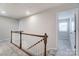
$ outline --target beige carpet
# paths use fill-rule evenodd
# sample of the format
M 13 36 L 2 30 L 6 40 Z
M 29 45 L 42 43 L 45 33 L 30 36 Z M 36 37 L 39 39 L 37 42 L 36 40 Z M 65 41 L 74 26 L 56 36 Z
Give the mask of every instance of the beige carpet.
M 10 43 L 8 42 L 0 42 L 0 56 L 29 56 L 22 51 Z

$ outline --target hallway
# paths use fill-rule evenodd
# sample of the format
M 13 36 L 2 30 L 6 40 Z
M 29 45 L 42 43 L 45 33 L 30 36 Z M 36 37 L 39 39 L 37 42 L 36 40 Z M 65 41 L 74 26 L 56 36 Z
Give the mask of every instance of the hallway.
M 71 15 L 72 16 L 75 12 L 77 20 L 76 22 L 79 22 L 78 19 L 79 19 L 78 15 L 79 17 L 79 10 L 76 9 L 79 8 L 79 4 L 74 3 L 70 4 L 71 3 L 64 4 L 60 3 L 52 4 L 54 3 L 48 4 L 49 3 L 43 4 L 44 3 L 37 4 L 33 3 L 35 4 L 29 3 L 30 4 L 24 3 L 14 3 L 6 4 L 8 3 L 3 3 L 1 4 L 0 5 L 0 16 L 1 14 L 0 19 L 0 56 L 29 56 L 23 52 L 27 51 L 25 52 L 29 52 L 34 56 L 41 56 L 39 55 L 44 56 L 73 56 L 74 54 L 71 48 L 71 46 L 72 45 L 73 49 L 74 48 L 74 44 L 73 43 L 76 42 L 73 38 L 75 38 L 75 36 L 71 36 L 75 33 L 69 32 L 71 33 L 70 36 L 72 37 L 70 37 L 72 44 L 69 44 L 71 43 L 69 41 L 65 40 L 59 40 L 60 43 L 58 45 L 58 35 L 57 30 L 58 32 L 57 19 L 57 14 L 65 11 L 69 11 L 74 10 L 73 11 L 73 14 L 70 14 L 69 13 L 69 12 L 68 13 L 69 15 L 67 15 L 68 16 Z M 60 33 L 62 34 L 61 37 L 65 37 L 63 38 L 68 39 L 68 33 L 64 34 L 64 32 Z M 61 20 L 61 25 L 63 24 L 62 22 L 64 22 L 65 26 L 66 25 L 68 24 L 64 21 L 62 21 Z M 77 32 L 76 36 L 77 36 L 79 36 L 78 30 L 77 28 Z M 16 46 L 13 46 L 15 45 L 18 45 L 20 49 L 19 50 Z M 78 38 L 79 37 L 76 37 L 78 41 L 77 44 L 79 43 Z M 13 34 L 12 35 L 12 30 L 15 33 Z M 66 16 L 62 14 L 62 15 L 59 16 Z M 73 29 L 71 27 L 71 26 L 69 28 Z M 66 27 L 64 26 L 63 26 L 64 28 L 63 29 Z M 14 43 L 14 44 L 10 44 L 12 43 Z M 59 47 L 56 46 L 59 45 Z M 67 19 L 69 19 L 68 17 Z M 10 43 L 10 41 L 12 42 Z M 69 25 L 69 22 L 68 23 Z M 78 27 L 78 24 L 77 25 Z M 78 50 L 78 47 L 77 48 Z M 25 50 L 22 50 L 23 49 Z

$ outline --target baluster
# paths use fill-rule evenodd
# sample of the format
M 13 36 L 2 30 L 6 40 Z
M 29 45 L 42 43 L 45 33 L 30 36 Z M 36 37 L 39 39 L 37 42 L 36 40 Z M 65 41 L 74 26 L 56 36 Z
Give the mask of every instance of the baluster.
M 20 30 L 20 50 L 22 47 L 22 32 Z
M 12 42 L 12 30 L 11 32 L 11 44 Z

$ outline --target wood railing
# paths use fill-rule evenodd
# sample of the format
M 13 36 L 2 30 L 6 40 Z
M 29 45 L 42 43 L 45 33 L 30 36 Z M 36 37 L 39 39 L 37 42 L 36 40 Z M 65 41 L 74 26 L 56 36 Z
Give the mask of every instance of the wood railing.
M 23 51 L 27 54 L 31 56 L 33 55 L 23 49 L 22 46 L 22 35 L 26 35 L 38 37 L 42 37 L 43 39 L 40 40 L 28 48 L 26 49 L 30 49 L 35 46 L 39 43 L 43 41 L 44 41 L 44 56 L 46 56 L 46 51 L 47 41 L 47 37 L 48 37 L 46 33 L 43 35 L 39 35 L 33 34 L 23 33 L 23 31 L 11 31 L 11 43 L 15 45 L 17 47 Z M 13 42 L 12 37 L 12 33 L 16 33 L 20 34 L 20 46 L 19 46 L 14 43 Z

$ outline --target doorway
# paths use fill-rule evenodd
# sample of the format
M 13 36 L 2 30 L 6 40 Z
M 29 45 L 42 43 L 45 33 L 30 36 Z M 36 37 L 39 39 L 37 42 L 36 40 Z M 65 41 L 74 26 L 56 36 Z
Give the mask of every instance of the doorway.
M 76 29 L 75 22 L 76 20 L 74 15 L 74 11 L 66 11 L 58 13 L 58 48 L 57 55 L 64 56 L 72 56 L 76 55 Z

